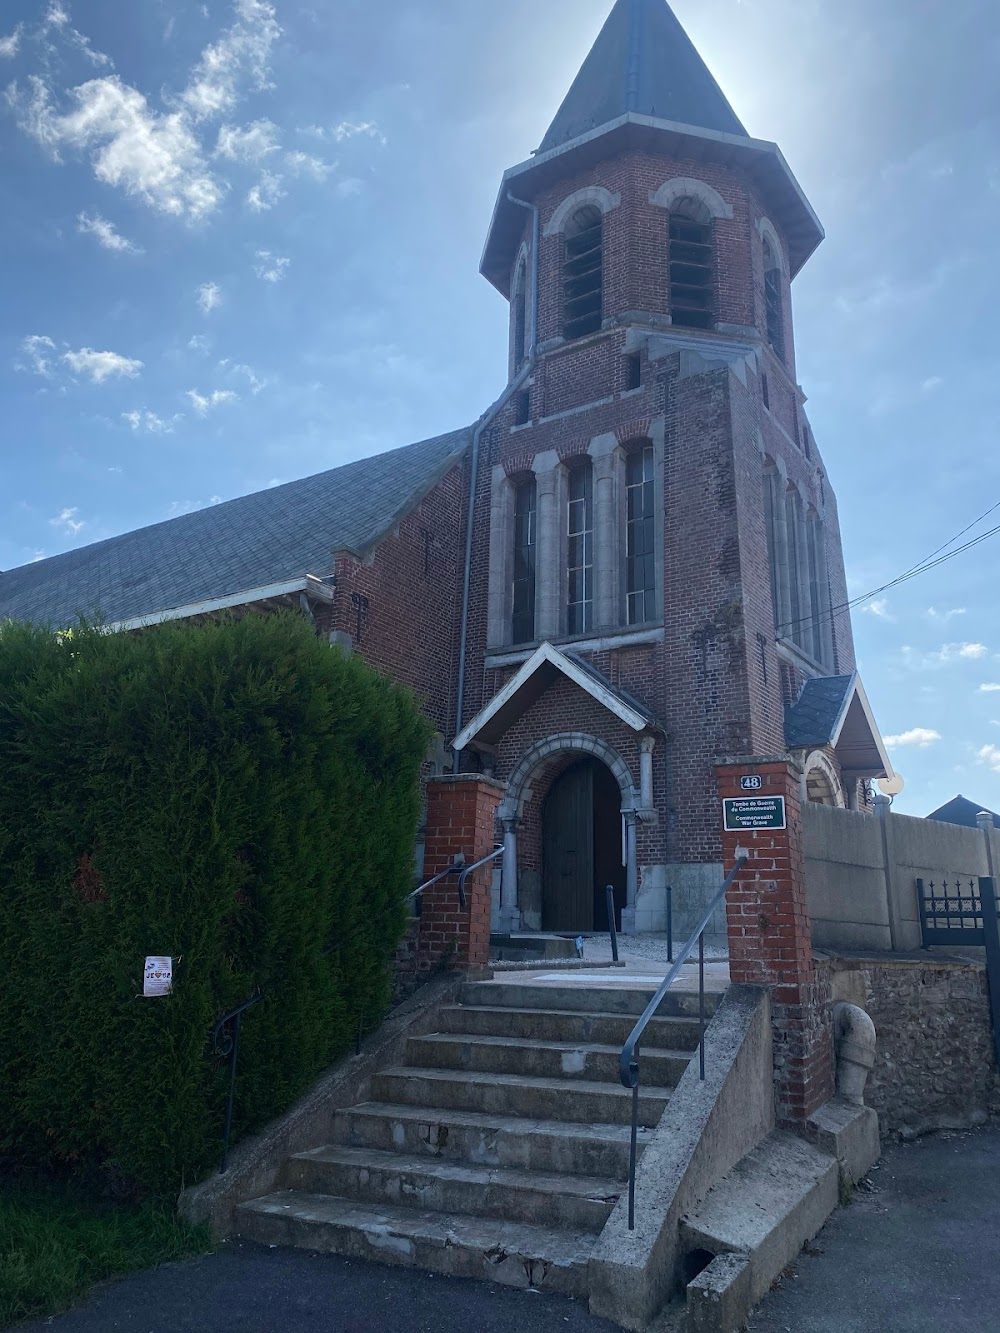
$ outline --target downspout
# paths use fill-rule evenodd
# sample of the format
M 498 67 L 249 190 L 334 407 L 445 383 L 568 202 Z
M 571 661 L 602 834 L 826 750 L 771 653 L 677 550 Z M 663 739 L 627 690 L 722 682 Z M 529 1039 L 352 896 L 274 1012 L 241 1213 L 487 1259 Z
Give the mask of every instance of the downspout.
M 484 433 L 511 399 L 521 388 L 534 371 L 537 351 L 539 300 L 538 284 L 539 264 L 540 217 L 538 207 L 517 198 L 508 192 L 507 198 L 512 203 L 527 209 L 532 213 L 532 293 L 529 348 L 525 364 L 496 401 L 478 421 L 473 435 L 463 589 L 457 688 L 455 732 L 456 736 L 461 732 L 464 720 L 464 695 L 467 665 L 467 638 L 470 607 L 475 504 L 478 481 L 481 440 Z

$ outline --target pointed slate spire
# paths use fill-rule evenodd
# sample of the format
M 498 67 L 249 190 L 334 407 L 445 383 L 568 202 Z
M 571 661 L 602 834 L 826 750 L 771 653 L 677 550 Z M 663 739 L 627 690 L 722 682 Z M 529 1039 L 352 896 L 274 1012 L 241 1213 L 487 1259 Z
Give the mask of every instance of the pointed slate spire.
M 538 150 L 547 152 L 621 117 L 629 112 L 699 128 L 747 137 L 746 132 L 715 80 L 665 0 L 618 0 Z

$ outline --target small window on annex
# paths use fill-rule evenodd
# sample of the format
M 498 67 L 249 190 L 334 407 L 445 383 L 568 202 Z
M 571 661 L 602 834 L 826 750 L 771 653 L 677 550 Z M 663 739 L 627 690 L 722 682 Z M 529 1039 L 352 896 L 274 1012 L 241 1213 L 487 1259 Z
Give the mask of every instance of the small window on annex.
M 573 468 L 569 475 L 568 525 L 568 556 L 567 633 L 572 634 L 587 632 L 593 628 L 594 571 L 594 532 L 593 469 L 589 461 L 584 465 Z
M 640 625 L 656 619 L 655 514 L 654 448 L 651 444 L 628 453 L 626 460 L 626 601 L 627 621 L 628 625 Z
M 767 334 L 768 340 L 777 356 L 784 362 L 786 353 L 785 345 L 783 299 L 783 283 L 782 272 L 779 260 L 769 239 L 765 236 L 763 242 L 763 249 Z
M 513 592 L 512 599 L 512 640 L 515 644 L 533 641 L 535 634 L 536 501 L 536 482 L 531 478 L 521 482 L 515 489 L 514 508 Z
M 567 340 L 572 340 L 601 330 L 603 316 L 603 215 L 595 205 L 588 205 L 579 209 L 568 222 L 565 229 L 564 304 L 564 335 Z
M 714 326 L 714 269 L 712 217 L 703 201 L 685 196 L 672 205 L 669 221 L 669 272 L 671 319 L 675 326 L 709 329 Z

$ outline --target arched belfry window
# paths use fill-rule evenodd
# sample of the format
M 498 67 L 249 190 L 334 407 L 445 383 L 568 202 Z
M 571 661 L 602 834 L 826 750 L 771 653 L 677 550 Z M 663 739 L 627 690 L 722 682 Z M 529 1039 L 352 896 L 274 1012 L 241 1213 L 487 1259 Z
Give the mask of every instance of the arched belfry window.
M 714 326 L 714 254 L 711 212 L 705 203 L 699 199 L 689 196 L 676 199 L 671 206 L 669 221 L 669 273 L 671 318 L 675 326 L 709 329 Z
M 535 637 L 535 617 L 537 490 L 535 479 L 530 477 L 522 480 L 516 485 L 514 495 L 512 619 L 512 643 L 531 642 Z
M 526 357 L 527 295 L 527 266 L 523 257 L 517 266 L 512 297 L 512 314 L 513 370 L 515 375 L 521 368 Z
M 603 318 L 603 215 L 596 205 L 586 205 L 575 212 L 565 226 L 564 307 L 564 335 L 568 341 L 600 330 Z
M 763 243 L 764 275 L 767 331 L 768 340 L 776 355 L 783 361 L 785 360 L 785 341 L 783 299 L 783 275 L 780 261 L 768 237 L 764 236 Z
M 570 469 L 568 481 L 567 564 L 567 633 L 572 634 L 587 632 L 593 628 L 594 591 L 594 515 L 593 468 L 591 459 Z

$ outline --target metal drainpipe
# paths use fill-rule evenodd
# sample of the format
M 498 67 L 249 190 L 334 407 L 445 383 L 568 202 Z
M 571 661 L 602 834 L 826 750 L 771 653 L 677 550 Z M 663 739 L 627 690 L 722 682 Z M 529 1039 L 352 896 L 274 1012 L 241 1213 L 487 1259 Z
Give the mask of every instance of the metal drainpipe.
M 474 529 L 474 511 L 478 479 L 480 446 L 483 433 L 534 371 L 537 349 L 539 298 L 538 288 L 540 220 L 538 207 L 517 198 L 508 192 L 507 200 L 532 212 L 532 298 L 529 349 L 525 364 L 497 400 L 480 419 L 474 431 L 472 452 L 463 591 L 457 690 L 455 735 L 460 734 L 463 724 L 465 683 L 467 664 L 467 639 L 471 591 L 471 570 Z

